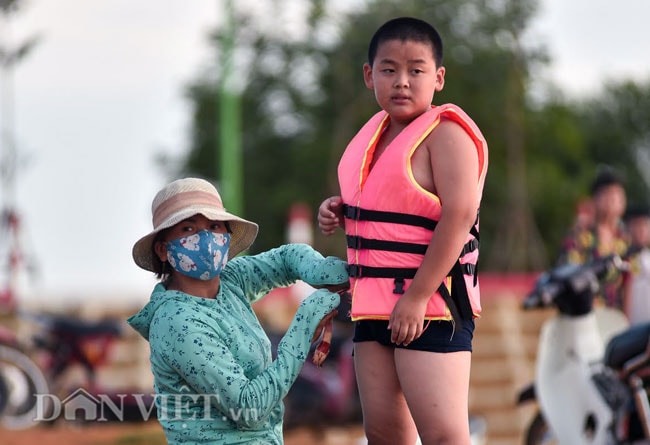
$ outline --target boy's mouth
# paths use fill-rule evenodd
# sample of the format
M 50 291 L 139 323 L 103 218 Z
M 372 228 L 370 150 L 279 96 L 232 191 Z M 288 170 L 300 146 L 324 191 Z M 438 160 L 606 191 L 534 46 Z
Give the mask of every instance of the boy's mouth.
M 394 95 L 396 96 L 392 96 L 391 100 L 397 103 L 404 103 L 408 101 L 409 101 L 409 97 L 405 95 Z

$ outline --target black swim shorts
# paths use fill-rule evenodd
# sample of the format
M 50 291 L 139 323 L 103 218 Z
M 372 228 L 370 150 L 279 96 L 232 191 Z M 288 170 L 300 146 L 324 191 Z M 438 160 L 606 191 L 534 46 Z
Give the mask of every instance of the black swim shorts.
M 462 351 L 472 351 L 472 342 L 475 325 L 474 320 L 464 320 L 461 326 L 457 323 L 454 331 L 452 321 L 438 320 L 425 321 L 428 325 L 420 337 L 412 342 L 408 346 L 398 345 L 391 342 L 391 331 L 387 329 L 388 320 L 360 320 L 355 322 L 353 342 L 375 341 L 385 346 L 414 350 L 444 353 Z

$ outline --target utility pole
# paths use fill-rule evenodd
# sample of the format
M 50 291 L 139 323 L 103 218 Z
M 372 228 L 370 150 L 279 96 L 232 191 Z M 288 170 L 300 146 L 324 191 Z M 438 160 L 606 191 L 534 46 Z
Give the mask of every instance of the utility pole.
M 18 166 L 18 154 L 16 146 L 14 130 L 15 126 L 14 72 L 15 66 L 33 47 L 38 39 L 34 37 L 17 46 L 12 46 L 9 23 L 10 15 L 18 9 L 18 2 L 14 0 L 0 0 L 0 183 L 2 187 L 2 202 L 0 210 L 0 251 L 6 254 L 6 283 L 0 290 L 0 309 L 11 310 L 15 308 L 20 268 L 25 265 L 20 239 L 20 233 L 21 223 L 17 207 L 16 188 L 16 181 Z
M 11 47 L 11 40 L 9 23 L 11 14 L 15 6 L 11 9 L 6 9 L 3 5 L 2 14 L 0 18 L 0 178 L 2 186 L 2 194 L 3 210 L 15 208 L 15 183 L 17 156 L 14 138 L 14 84 L 13 75 L 14 67 L 18 59 L 18 52 Z M 8 3 L 6 8 L 10 8 Z
M 220 61 L 221 73 L 218 92 L 219 96 L 219 145 L 217 149 L 220 154 L 217 158 L 219 163 L 217 167 L 220 180 L 220 188 L 225 207 L 232 213 L 239 215 L 243 214 L 242 158 L 241 141 L 241 111 L 239 86 L 235 84 L 236 77 L 234 71 L 237 28 L 237 24 L 232 0 L 225 0 L 225 7 L 219 9 L 226 11 L 226 17 L 220 51 Z

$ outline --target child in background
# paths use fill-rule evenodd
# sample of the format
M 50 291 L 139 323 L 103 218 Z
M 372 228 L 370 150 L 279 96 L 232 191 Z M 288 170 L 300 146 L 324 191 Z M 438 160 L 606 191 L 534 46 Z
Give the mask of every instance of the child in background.
M 646 206 L 631 206 L 626 210 L 625 221 L 631 237 L 631 249 L 641 249 L 631 259 L 631 270 L 627 282 L 627 292 L 625 312 L 629 319 L 631 324 L 635 324 L 650 321 L 650 208 Z
M 602 166 L 598 171 L 591 185 L 590 195 L 593 203 L 593 219 L 589 225 L 585 226 L 574 225 L 563 240 L 557 265 L 568 264 L 582 264 L 612 254 L 624 255 L 629 247 L 629 234 L 623 221 L 627 200 L 623 179 L 612 167 Z M 625 277 L 623 273 L 613 271 L 603 278 L 599 296 L 601 301 L 608 307 L 624 310 L 625 288 Z

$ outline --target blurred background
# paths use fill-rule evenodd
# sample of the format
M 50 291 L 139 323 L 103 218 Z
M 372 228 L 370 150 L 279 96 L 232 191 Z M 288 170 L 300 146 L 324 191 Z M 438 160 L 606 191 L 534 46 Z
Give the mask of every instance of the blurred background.
M 486 276 L 485 306 L 495 301 L 494 313 L 486 310 L 485 331 L 491 315 L 517 314 L 517 300 L 530 278 L 550 265 L 599 165 L 610 164 L 624 174 L 629 200 L 648 204 L 650 178 L 650 69 L 643 48 L 650 39 L 646 19 L 650 14 L 650 4 L 637 0 L 621 0 L 614 6 L 604 0 L 367 0 L 143 1 L 0 0 L 0 164 L 2 224 L 0 235 L 0 297 L 6 304 L 93 316 L 109 312 L 121 318 L 147 301 L 155 277 L 134 266 L 130 253 L 133 242 L 151 230 L 150 205 L 155 192 L 169 180 L 192 174 L 215 181 L 229 210 L 260 224 L 260 234 L 249 253 L 266 250 L 292 239 L 308 241 L 325 254 L 345 256 L 342 234 L 328 239 L 314 231 L 313 218 L 321 199 L 336 193 L 336 165 L 346 143 L 377 108 L 372 92 L 364 87 L 361 68 L 366 59 L 367 43 L 378 25 L 395 16 L 412 15 L 427 19 L 439 29 L 445 42 L 446 86 L 433 102 L 459 104 L 479 124 L 490 146 L 490 164 L 481 211 L 481 273 Z M 523 358 L 514 364 L 517 384 L 532 377 L 526 343 L 515 343 L 508 346 Z M 518 433 L 504 430 L 510 412 L 502 408 L 494 423 L 499 438 L 489 443 L 506 443 Z M 481 405 L 474 401 L 474 411 L 489 412 L 492 386 Z M 515 317 L 512 322 L 536 335 L 535 325 Z M 483 346 L 492 352 L 504 348 L 497 333 L 495 343 Z M 285 313 L 272 307 L 266 312 L 260 307 L 262 317 Z M 146 371 L 146 350 L 138 363 Z

